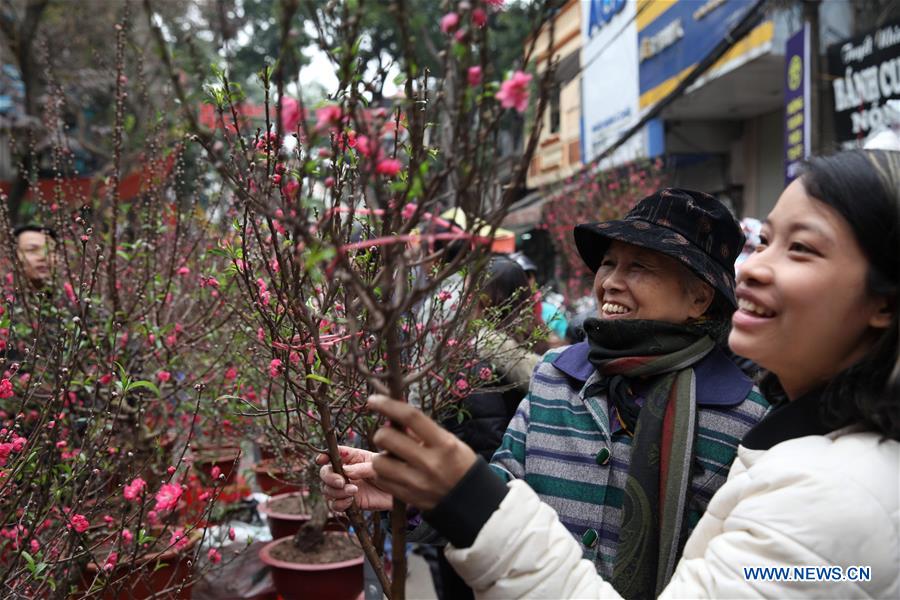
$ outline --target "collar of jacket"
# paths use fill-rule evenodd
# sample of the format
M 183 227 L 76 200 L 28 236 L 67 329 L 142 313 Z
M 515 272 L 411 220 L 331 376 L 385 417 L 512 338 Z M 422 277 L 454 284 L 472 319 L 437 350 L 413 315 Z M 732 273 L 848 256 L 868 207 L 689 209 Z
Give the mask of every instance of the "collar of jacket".
M 768 450 L 781 442 L 801 437 L 814 435 L 822 436 L 836 429 L 826 423 L 821 408 L 821 390 L 814 390 L 793 401 L 787 402 L 773 409 L 763 419 L 747 432 L 740 444 L 746 448 L 754 450 Z
M 695 365 L 697 386 L 696 397 L 698 405 L 713 407 L 731 407 L 743 402 L 753 387 L 753 383 L 717 346 Z M 571 378 L 584 384 L 596 370 L 588 359 L 589 347 L 588 342 L 584 341 L 570 346 L 558 355 L 551 364 L 559 370 Z

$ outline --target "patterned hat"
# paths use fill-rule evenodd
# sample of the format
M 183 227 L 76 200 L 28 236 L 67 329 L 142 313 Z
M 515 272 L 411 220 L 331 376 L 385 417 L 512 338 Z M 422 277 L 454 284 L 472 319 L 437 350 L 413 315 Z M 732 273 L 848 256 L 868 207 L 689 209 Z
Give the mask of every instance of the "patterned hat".
M 678 260 L 704 281 L 710 284 L 726 302 L 736 309 L 734 263 L 744 244 L 744 237 L 739 224 L 724 205 L 708 194 L 684 189 L 665 188 L 642 200 L 621 220 L 583 224 L 574 227 L 574 237 L 577 248 L 586 265 L 595 273 L 611 241 L 616 240 L 654 250 Z

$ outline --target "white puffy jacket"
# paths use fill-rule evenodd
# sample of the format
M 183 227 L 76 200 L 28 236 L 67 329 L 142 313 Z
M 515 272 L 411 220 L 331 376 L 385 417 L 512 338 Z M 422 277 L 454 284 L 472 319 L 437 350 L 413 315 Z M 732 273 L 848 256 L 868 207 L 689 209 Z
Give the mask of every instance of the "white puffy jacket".
M 815 597 L 820 598 L 900 598 L 900 443 L 871 433 L 840 430 L 826 436 L 809 436 L 783 442 L 766 451 L 740 448 L 725 485 L 718 490 L 692 534 L 663 598 Z M 470 548 L 446 550 L 449 561 L 481 598 L 620 598 L 614 589 L 598 576 L 592 563 L 581 559 L 581 548 L 547 505 L 523 482 L 514 480 L 501 504 L 486 523 Z M 792 567 L 788 574 L 796 578 L 793 567 L 821 567 L 871 567 L 871 581 L 775 581 L 745 576 L 743 567 Z

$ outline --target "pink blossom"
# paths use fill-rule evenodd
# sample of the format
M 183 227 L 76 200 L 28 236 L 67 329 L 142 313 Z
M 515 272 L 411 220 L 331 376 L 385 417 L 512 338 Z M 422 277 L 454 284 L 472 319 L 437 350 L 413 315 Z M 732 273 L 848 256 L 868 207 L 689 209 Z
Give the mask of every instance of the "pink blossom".
M 402 166 L 400 161 L 396 159 L 383 159 L 376 165 L 376 173 L 390 177 L 396 176 L 400 171 Z
M 452 298 L 452 293 L 447 290 L 441 290 L 438 295 L 437 298 L 439 302 L 445 302 L 451 298 Z
M 174 547 L 178 550 L 184 550 L 188 546 L 190 541 L 182 528 L 179 528 L 172 532 L 169 544 Z
M 190 270 L 188 267 L 182 266 L 177 270 L 177 274 L 181 276 L 184 276 L 190 274 Z
M 475 8 L 472 12 L 472 22 L 477 28 L 482 28 L 486 25 L 487 21 L 487 15 L 485 11 L 481 8 Z
M 70 302 L 75 303 L 77 300 L 72 284 L 69 282 L 65 282 L 63 286 L 66 296 Z
M 230 527 L 228 531 L 228 536 L 229 540 L 234 541 L 236 537 L 236 535 L 235 531 L 233 527 Z
M 89 527 L 90 523 L 84 515 L 80 514 L 76 514 L 70 518 L 70 528 L 73 528 L 76 532 L 80 533 L 84 533 Z
M 211 470 L 211 475 L 213 479 L 218 479 L 222 473 L 220 466 L 214 465 Z
M 32 553 L 32 554 L 36 554 L 40 549 L 40 545 L 38 541 L 36 539 L 32 539 L 30 542 L 30 549 Z
M 123 529 L 122 533 L 121 534 L 123 540 L 126 544 L 130 544 L 132 542 L 133 538 L 133 534 L 127 529 Z
M 12 444 L 12 450 L 15 452 L 21 452 L 24 448 L 27 443 L 27 439 L 19 436 L 13 439 Z
M 477 86 L 481 83 L 482 79 L 482 71 L 481 67 L 476 65 L 468 68 L 467 73 L 467 81 L 469 85 L 473 87 Z
M 460 391 L 466 391 L 469 387 L 469 386 L 468 382 L 464 379 L 458 379 L 455 384 L 457 389 Z
M 224 379 L 228 381 L 235 380 L 238 375 L 237 369 L 233 366 L 232 366 L 225 370 Z
M 176 469 L 174 466 L 170 466 L 167 468 L 167 472 L 170 476 L 171 475 L 175 473 Z
M 218 564 L 222 561 L 222 557 L 219 551 L 212 547 L 209 551 L 207 556 L 211 563 Z
M 164 383 L 170 381 L 171 377 L 171 373 L 165 370 L 161 370 L 157 372 L 156 377 L 160 382 Z
M 316 114 L 317 119 L 316 128 L 318 130 L 325 130 L 339 125 L 343 117 L 342 111 L 339 105 L 328 105 L 327 106 L 317 109 Z
M 133 501 L 138 500 L 143 493 L 146 487 L 146 482 L 141 478 L 139 477 L 132 480 L 132 482 L 124 486 L 123 494 L 126 500 Z
M 452 32 L 458 26 L 460 18 L 458 14 L 454 12 L 449 12 L 442 17 L 440 21 L 440 28 L 442 32 L 446 34 Z
M 486 381 L 492 379 L 492 372 L 490 368 L 484 367 L 479 370 L 479 379 Z
M 326 188 L 330 188 L 334 186 L 335 181 L 334 177 L 330 176 L 324 180 L 324 184 Z
M 107 385 L 112 381 L 113 377 L 112 373 L 108 373 L 103 375 L 98 379 L 98 382 L 102 385 Z
M 299 102 L 294 98 L 287 96 L 280 101 L 281 111 L 281 117 L 282 129 L 287 132 L 295 132 L 302 117 L 302 113 L 300 107 Z
M 182 489 L 180 485 L 172 483 L 164 483 L 154 497 L 156 501 L 155 511 L 166 511 L 175 508 L 182 494 Z
M 468 32 L 464 29 L 459 29 L 455 31 L 454 35 L 454 39 L 460 43 L 464 42 Z
M 13 396 L 13 387 L 11 381 L 7 378 L 3 378 L 0 382 L 0 399 L 5 399 L 9 398 Z
M 526 110 L 528 105 L 530 92 L 529 87 L 532 77 L 531 75 L 522 71 L 515 71 L 512 76 L 501 84 L 501 89 L 496 94 L 496 98 L 501 102 L 501 106 L 505 108 L 515 108 L 520 114 Z
M 269 369 L 269 373 L 272 378 L 277 377 L 281 374 L 282 370 L 282 362 L 279 358 L 275 358 L 270 362 Z
M 107 558 L 103 567 L 103 570 L 107 572 L 111 572 L 115 567 L 117 563 L 118 555 L 116 552 L 111 552 Z
M 497 9 L 502 8 L 504 4 L 504 0 L 484 0 L 487 5 L 495 9 Z

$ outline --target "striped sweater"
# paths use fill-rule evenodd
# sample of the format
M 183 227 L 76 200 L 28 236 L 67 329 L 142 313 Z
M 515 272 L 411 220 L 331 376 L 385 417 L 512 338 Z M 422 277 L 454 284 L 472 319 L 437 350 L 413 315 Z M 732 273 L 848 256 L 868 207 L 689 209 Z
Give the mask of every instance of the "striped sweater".
M 558 514 L 561 521 L 582 545 L 585 558 L 593 561 L 603 578 L 611 578 L 622 515 L 623 492 L 629 466 L 631 438 L 620 426 L 605 397 L 585 397 L 584 390 L 599 377 L 587 359 L 587 341 L 572 346 L 548 352 L 533 372 L 529 392 L 519 407 L 491 461 L 492 468 L 505 479 L 524 479 Z M 698 414 L 698 435 L 695 446 L 695 469 L 688 502 L 688 523 L 691 530 L 700 518 L 713 494 L 725 481 L 740 439 L 767 411 L 768 405 L 749 379 L 717 348 L 695 365 Z M 592 547 L 581 542 L 597 538 Z M 590 529 L 599 534 L 585 536 Z

